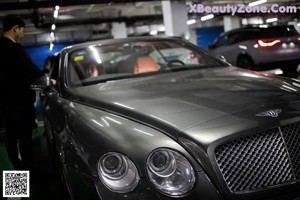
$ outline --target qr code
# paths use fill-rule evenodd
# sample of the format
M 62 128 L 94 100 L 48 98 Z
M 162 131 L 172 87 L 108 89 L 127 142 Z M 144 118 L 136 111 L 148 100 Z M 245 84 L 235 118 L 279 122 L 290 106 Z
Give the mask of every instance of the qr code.
M 3 171 L 3 197 L 29 197 L 29 192 L 30 188 L 29 181 L 29 171 Z

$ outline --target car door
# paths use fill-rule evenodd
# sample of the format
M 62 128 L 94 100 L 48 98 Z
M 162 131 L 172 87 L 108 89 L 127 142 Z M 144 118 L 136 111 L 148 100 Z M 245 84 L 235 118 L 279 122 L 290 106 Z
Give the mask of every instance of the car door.
M 77 163 L 82 163 L 81 154 L 79 150 L 79 142 L 77 142 L 76 138 L 72 132 L 70 126 L 72 122 L 70 107 L 70 101 L 66 99 L 61 96 L 60 86 L 63 74 L 59 69 L 60 57 L 61 56 L 57 55 L 51 59 L 50 70 L 48 75 L 52 83 L 50 87 L 43 91 L 41 95 L 41 100 L 45 121 L 47 136 L 49 142 L 50 148 L 56 161 L 59 166 L 63 171 L 65 178 L 68 176 L 68 167 L 78 168 L 76 167 L 80 165 Z
M 210 49 L 213 54 L 217 57 L 219 57 L 223 56 L 226 60 L 228 62 L 233 65 L 236 65 L 236 59 L 238 54 L 240 50 L 238 47 L 237 43 L 239 36 L 239 34 L 237 33 L 230 33 L 224 35 L 217 40 L 212 49 Z
M 62 101 L 60 94 L 58 85 L 57 81 L 59 77 L 59 64 L 60 56 L 58 53 L 57 55 L 49 56 L 46 60 L 44 70 L 48 75 L 51 82 L 51 86 L 42 92 L 40 95 L 41 102 L 43 110 L 45 127 L 50 148 L 52 152 L 58 155 L 62 155 L 63 149 L 61 142 L 60 134 L 59 134 L 62 130 L 65 124 L 64 117 L 64 113 L 62 113 L 62 109 L 60 109 L 60 105 Z M 65 158 L 62 157 L 60 159 L 62 163 Z

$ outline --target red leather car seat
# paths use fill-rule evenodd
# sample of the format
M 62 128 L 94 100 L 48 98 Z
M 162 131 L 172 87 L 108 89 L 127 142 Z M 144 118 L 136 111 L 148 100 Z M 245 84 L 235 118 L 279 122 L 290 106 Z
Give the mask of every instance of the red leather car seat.
M 136 65 L 134 69 L 134 74 L 144 73 L 158 71 L 159 69 L 159 67 L 155 60 L 152 57 L 148 56 L 141 56 L 137 58 Z

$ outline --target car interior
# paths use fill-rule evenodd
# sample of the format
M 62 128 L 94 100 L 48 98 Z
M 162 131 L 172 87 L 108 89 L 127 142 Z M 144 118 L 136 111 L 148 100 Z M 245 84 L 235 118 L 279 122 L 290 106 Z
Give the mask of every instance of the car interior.
M 134 74 L 136 74 L 150 72 L 158 71 L 159 69 L 159 67 L 155 60 L 152 57 L 148 56 L 142 56 L 138 57 L 134 70 Z

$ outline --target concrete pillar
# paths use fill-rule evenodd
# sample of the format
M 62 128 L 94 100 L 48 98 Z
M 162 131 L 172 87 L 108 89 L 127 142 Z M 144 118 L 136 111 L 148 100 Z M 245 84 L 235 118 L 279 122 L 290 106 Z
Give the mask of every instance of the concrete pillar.
M 235 29 L 240 27 L 240 19 L 236 16 L 224 16 L 223 18 L 224 26 L 224 30 L 225 32 L 230 30 Z
M 189 42 L 193 43 L 193 44 L 197 45 L 197 38 L 196 29 L 190 29 L 189 33 L 190 31 L 190 35 Z
M 162 1 L 163 17 L 165 28 L 166 29 L 165 34 L 168 36 L 179 36 L 184 38 L 189 35 L 189 29 L 187 23 L 186 23 L 188 19 L 188 8 L 185 3 L 185 1 L 171 2 L 170 0 L 164 1 Z
M 113 22 L 112 25 L 112 30 L 111 30 L 113 38 L 115 39 L 118 38 L 127 38 L 127 30 L 125 22 L 117 23 L 119 22 Z

